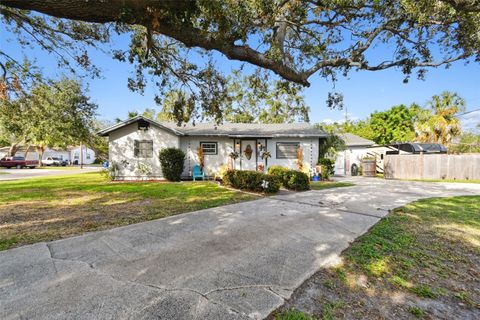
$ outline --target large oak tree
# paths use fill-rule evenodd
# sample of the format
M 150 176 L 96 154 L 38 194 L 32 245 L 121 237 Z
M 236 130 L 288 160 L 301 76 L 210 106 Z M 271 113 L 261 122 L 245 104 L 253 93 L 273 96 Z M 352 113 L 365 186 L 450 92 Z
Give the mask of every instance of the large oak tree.
M 6 25 L 17 34 L 21 45 L 35 43 L 58 57 L 62 64 L 74 68 L 73 64 L 78 64 L 94 74 L 98 71 L 89 59 L 85 44 L 96 47 L 103 42 L 108 42 L 113 32 L 131 35 L 131 47 L 112 50 L 116 59 L 128 61 L 136 66 L 136 73 L 128 82 L 129 88 L 142 91 L 149 78 L 159 87 L 158 100 L 167 91 L 174 89 L 188 89 L 192 100 L 203 114 L 218 117 L 224 107 L 225 77 L 218 69 L 212 52 L 218 52 L 228 58 L 269 70 L 287 81 L 308 86 L 313 75 L 335 79 L 338 74 L 347 74 L 353 70 L 375 71 L 397 67 L 408 77 L 414 72 L 423 78 L 427 67 L 447 66 L 457 60 L 480 61 L 480 1 L 476 0 L 224 0 L 169 1 L 117 0 L 75 1 L 71 0 L 0 0 L 0 12 Z M 8 89 L 8 73 L 23 66 L 2 49 L 0 53 L 0 66 L 3 70 L 3 87 Z

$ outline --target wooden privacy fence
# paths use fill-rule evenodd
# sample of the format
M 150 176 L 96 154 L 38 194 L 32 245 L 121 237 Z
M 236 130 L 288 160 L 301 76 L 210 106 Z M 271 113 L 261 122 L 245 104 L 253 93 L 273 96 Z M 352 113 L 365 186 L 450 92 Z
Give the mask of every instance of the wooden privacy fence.
M 384 162 L 384 175 L 386 179 L 430 179 L 441 180 L 445 179 L 452 180 L 480 180 L 480 154 L 464 154 L 460 155 L 440 154 L 431 155 L 416 154 L 414 155 L 386 155 Z

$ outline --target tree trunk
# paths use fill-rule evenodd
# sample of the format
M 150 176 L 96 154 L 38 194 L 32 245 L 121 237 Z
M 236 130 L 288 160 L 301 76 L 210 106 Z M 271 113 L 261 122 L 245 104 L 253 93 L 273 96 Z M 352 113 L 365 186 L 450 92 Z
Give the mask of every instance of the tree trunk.
M 36 150 L 39 156 L 39 167 L 42 167 L 43 165 L 42 163 L 44 151 L 45 151 L 45 147 L 43 146 L 38 146 L 37 145 Z
M 18 144 L 14 143 L 16 144 L 12 144 L 9 149 L 8 156 L 12 156 L 11 157 L 15 156 L 15 155 L 18 150 L 19 149 Z
M 26 149 L 24 153 L 24 157 L 26 160 L 29 152 L 30 146 L 31 145 L 26 145 Z

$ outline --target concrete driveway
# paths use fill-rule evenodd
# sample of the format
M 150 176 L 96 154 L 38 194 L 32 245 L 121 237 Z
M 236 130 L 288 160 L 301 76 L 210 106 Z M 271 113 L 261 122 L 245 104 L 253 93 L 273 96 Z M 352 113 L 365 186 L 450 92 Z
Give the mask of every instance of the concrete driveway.
M 0 181 L 12 180 L 16 180 L 28 178 L 63 175 L 74 174 L 98 171 L 102 169 L 99 167 L 85 167 L 81 170 L 79 167 L 71 168 L 69 167 L 65 169 L 60 168 L 50 169 L 30 169 L 26 168 L 22 169 L 0 169 Z
M 337 262 L 340 253 L 357 237 L 365 232 L 392 208 L 419 198 L 429 197 L 480 194 L 480 185 L 403 182 L 385 181 L 377 179 L 355 179 L 357 185 L 353 187 L 290 194 L 200 211 L 47 243 L 40 243 L 6 251 L 0 253 L 0 319 L 255 319 L 264 317 L 283 303 L 299 285 L 321 267 Z

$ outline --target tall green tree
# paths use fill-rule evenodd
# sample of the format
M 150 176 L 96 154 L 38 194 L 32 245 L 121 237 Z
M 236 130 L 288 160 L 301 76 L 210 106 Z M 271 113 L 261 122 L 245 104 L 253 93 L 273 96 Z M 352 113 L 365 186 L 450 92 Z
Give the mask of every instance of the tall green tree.
M 420 112 L 416 124 L 417 137 L 416 140 L 420 142 L 439 143 L 448 146 L 454 138 L 460 136 L 462 132 L 460 122 L 457 116 L 460 112 L 465 112 L 465 102 L 458 94 L 446 91 L 445 91 L 438 95 L 434 95 L 427 104 L 428 108 Z
M 448 150 L 452 153 L 480 153 L 480 134 L 476 134 L 472 132 L 465 132 L 459 137 L 458 141 L 451 143 Z
M 46 148 L 65 148 L 69 146 L 85 143 L 91 139 L 93 122 L 97 105 L 91 102 L 89 97 L 85 94 L 81 85 L 75 80 L 65 78 L 46 84 L 41 83 L 33 87 L 31 92 L 13 100 L 5 100 L 0 111 L 0 120 L 7 132 L 18 137 L 14 144 L 20 144 L 36 146 L 40 160 Z
M 415 130 L 414 125 L 417 115 L 421 108 L 417 104 L 413 104 L 409 107 L 402 105 L 395 106 L 385 111 L 372 113 L 369 120 L 369 125 L 371 129 L 372 136 L 369 138 L 379 144 L 389 144 L 395 142 L 407 142 L 415 140 Z
M 130 45 L 113 49 L 113 58 L 134 64 L 136 71 L 127 83 L 130 89 L 142 92 L 150 79 L 158 89 L 158 98 L 174 89 L 186 90 L 193 99 L 198 116 L 205 114 L 217 120 L 222 120 L 221 111 L 228 106 L 229 100 L 226 90 L 226 78 L 211 52 L 218 52 L 227 58 L 267 70 L 285 80 L 308 87 L 313 76 L 331 79 L 359 70 L 375 71 L 396 68 L 405 74 L 405 81 L 416 71 L 418 77 L 423 78 L 427 68 L 448 65 L 457 60 L 480 61 L 480 2 L 472 0 L 371 0 L 341 1 L 337 0 L 311 1 L 246 0 L 146 1 L 131 0 L 89 1 L 87 5 L 72 5 L 72 0 L 0 0 L 0 16 L 9 36 L 26 50 L 32 46 L 40 47 L 57 58 L 61 66 L 68 69 L 84 68 L 89 74 L 98 75 L 99 71 L 91 61 L 89 48 L 108 42 L 112 31 L 131 37 Z M 0 48 L 0 74 L 3 86 L 10 89 L 7 73 L 20 69 L 19 63 L 8 50 L 8 45 Z M 329 102 L 339 102 L 335 95 L 329 95 Z M 378 59 L 378 51 L 386 58 Z
M 282 81 L 272 81 L 268 82 L 262 81 L 263 76 L 261 72 L 257 72 L 248 76 L 243 76 L 238 72 L 234 72 L 230 78 L 228 90 L 229 91 L 230 103 L 223 112 L 225 120 L 234 123 L 278 123 L 309 122 L 309 109 L 304 100 L 300 86 L 295 84 Z
M 422 108 L 416 104 L 412 104 L 408 107 L 403 105 L 394 106 L 384 111 L 376 111 L 370 114 L 368 118 L 364 120 L 350 121 L 335 125 L 338 132 L 349 132 L 373 141 L 378 144 L 388 144 L 396 142 L 407 142 L 415 140 L 415 123 Z

